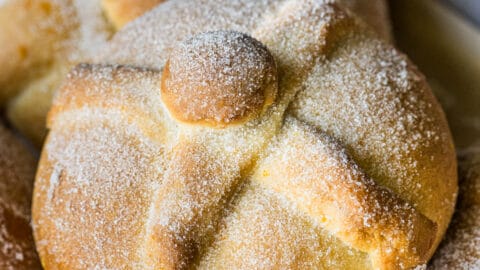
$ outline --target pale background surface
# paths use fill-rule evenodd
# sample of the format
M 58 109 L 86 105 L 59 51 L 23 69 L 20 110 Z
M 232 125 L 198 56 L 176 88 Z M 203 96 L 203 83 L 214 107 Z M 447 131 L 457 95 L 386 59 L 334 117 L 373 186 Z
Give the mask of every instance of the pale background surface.
M 396 45 L 407 54 L 426 76 L 437 97 L 445 110 L 455 141 L 458 151 L 480 143 L 480 32 L 473 24 L 461 17 L 459 13 L 446 6 L 442 5 L 437 1 L 429 0 L 390 0 L 395 40 Z M 480 6 L 480 0 L 473 1 Z

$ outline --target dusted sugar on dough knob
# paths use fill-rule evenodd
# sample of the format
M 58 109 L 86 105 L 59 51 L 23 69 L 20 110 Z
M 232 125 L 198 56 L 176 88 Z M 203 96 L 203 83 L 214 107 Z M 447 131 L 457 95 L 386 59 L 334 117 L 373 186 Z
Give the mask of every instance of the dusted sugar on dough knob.
M 444 235 L 454 208 L 457 189 L 456 156 L 446 119 L 423 76 L 407 58 L 386 42 L 364 22 L 335 1 L 311 0 L 169 0 L 118 32 L 95 63 L 83 64 L 73 69 L 56 97 L 48 118 L 49 133 L 37 171 L 33 208 L 34 233 L 41 261 L 46 269 L 393 269 L 410 269 L 427 263 Z
M 244 34 L 231 31 L 219 31 L 199 34 L 178 45 L 173 51 L 163 70 L 161 88 L 163 101 L 173 116 L 181 122 L 205 124 L 212 126 L 221 127 L 232 123 L 243 122 L 265 110 L 274 101 L 277 90 L 276 65 L 273 58 L 265 46 L 258 41 Z

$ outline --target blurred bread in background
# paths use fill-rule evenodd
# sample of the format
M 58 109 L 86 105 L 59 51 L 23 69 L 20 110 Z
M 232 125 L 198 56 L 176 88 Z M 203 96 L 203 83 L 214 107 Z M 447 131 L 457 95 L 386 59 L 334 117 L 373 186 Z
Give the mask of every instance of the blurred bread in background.
M 477 148 L 472 148 L 468 151 L 460 154 L 459 161 L 459 173 L 460 177 L 459 182 L 460 189 L 455 213 L 445 238 L 431 262 L 431 269 L 480 269 L 480 144 Z
M 6 107 L 8 120 L 22 133 L 38 146 L 42 143 L 45 132 L 45 117 L 50 106 L 53 95 L 70 68 L 81 61 L 87 61 L 95 56 L 96 49 L 106 42 L 116 30 L 130 20 L 146 11 L 163 0 L 122 1 L 80 0 L 6 0 L 0 6 L 0 43 L 3 47 L 0 51 L 0 106 Z
M 31 200 L 36 163 L 35 158 L 17 138 L 0 123 L 0 269 L 30 270 L 35 269 L 41 269 L 37 254 L 35 249 L 31 225 L 30 227 L 31 213 Z

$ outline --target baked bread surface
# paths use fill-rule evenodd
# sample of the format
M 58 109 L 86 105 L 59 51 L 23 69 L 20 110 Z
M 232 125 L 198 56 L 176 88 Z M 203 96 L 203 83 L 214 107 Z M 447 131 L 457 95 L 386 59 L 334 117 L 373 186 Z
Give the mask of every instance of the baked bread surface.
M 429 269 L 435 270 L 450 269 L 476 269 L 480 268 L 480 172 L 480 144 L 477 143 L 463 151 L 459 155 L 459 183 L 460 189 L 455 212 L 451 224 L 446 232 L 446 236 L 433 258 Z
M 1 124 L 0 127 L 0 269 L 15 269 L 22 270 L 41 269 L 39 260 L 36 252 L 30 223 L 31 219 L 31 201 L 35 168 L 36 166 L 34 157 L 18 139 Z
M 8 120 L 29 139 L 39 147 L 41 146 L 46 132 L 45 125 L 47 113 L 50 107 L 53 95 L 70 69 L 81 61 L 85 61 L 96 56 L 97 48 L 104 44 L 116 30 L 135 17 L 140 15 L 162 0 L 121 1 L 95 0 L 6 0 L 0 6 L 0 42 L 2 46 L 0 53 L 0 106 L 7 108 Z
M 48 118 L 49 133 L 42 155 L 36 179 L 33 212 L 36 243 L 44 267 L 48 269 L 182 269 L 192 267 L 203 269 L 406 269 L 425 263 L 432 255 L 444 233 L 453 211 L 457 187 L 455 154 L 447 123 L 424 78 L 406 57 L 380 38 L 362 22 L 338 5 L 321 1 L 239 1 L 201 1 L 196 9 L 189 8 L 193 1 L 166 2 L 117 34 L 96 64 L 81 65 L 72 70 L 54 102 Z M 275 63 L 275 99 L 271 102 L 254 102 L 257 113 L 243 121 L 223 122 L 218 126 L 198 121 L 187 121 L 172 110 L 183 110 L 164 95 L 166 64 L 171 59 L 180 59 L 188 71 L 192 63 L 175 54 L 192 39 L 201 42 L 216 40 L 227 39 L 210 48 L 202 61 L 238 49 L 239 57 L 249 57 L 256 40 L 269 51 Z M 209 88 L 212 77 L 217 79 L 236 66 L 226 62 L 202 76 L 188 79 L 215 92 L 217 88 Z M 185 104 L 185 110 L 194 109 L 200 112 L 197 93 L 177 90 L 168 93 L 188 95 L 195 101 Z M 232 79 L 234 84 L 257 66 L 244 65 Z M 253 41 L 236 48 L 235 37 L 239 35 Z M 169 84 L 175 88 L 182 84 Z
M 76 64 L 96 58 L 98 49 L 118 30 L 130 21 L 166 0 L 6 0 L 0 6 L 0 41 L 3 45 L 0 55 L 0 106 L 7 108 L 8 120 L 25 136 L 40 149 L 46 132 L 45 125 L 47 113 L 50 107 L 55 92 L 70 69 Z M 341 3 L 355 11 L 371 25 L 386 39 L 390 39 L 390 32 L 385 2 L 381 0 L 370 1 L 362 0 L 345 0 Z

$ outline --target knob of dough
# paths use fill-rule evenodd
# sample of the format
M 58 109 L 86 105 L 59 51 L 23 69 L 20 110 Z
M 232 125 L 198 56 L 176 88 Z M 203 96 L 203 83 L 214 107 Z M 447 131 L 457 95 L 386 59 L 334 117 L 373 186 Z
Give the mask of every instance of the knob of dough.
M 241 123 L 259 115 L 274 102 L 277 92 L 277 78 L 276 65 L 273 57 L 265 46 L 253 38 L 245 34 L 232 31 L 216 31 L 198 34 L 178 45 L 173 51 L 163 70 L 161 85 L 162 98 L 171 115 L 179 121 L 191 124 L 197 124 L 221 128 L 231 124 Z

